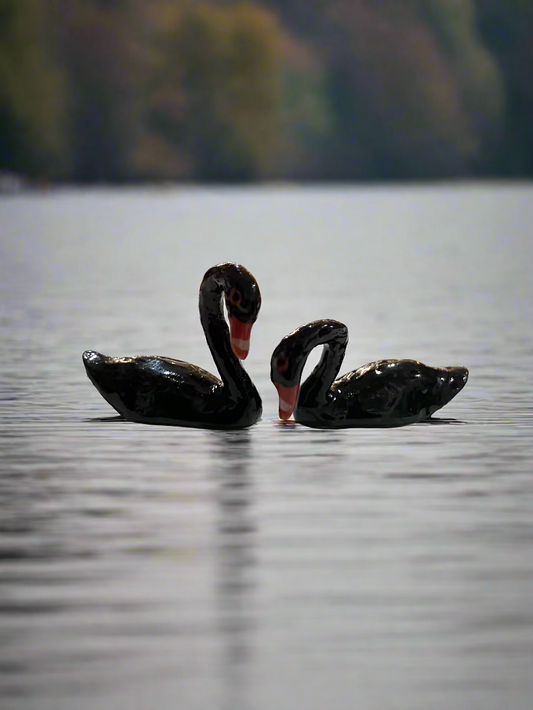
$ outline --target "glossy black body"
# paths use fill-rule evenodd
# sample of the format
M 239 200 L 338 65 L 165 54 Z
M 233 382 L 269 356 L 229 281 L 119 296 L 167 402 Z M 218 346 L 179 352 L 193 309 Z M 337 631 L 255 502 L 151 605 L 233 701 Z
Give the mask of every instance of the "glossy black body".
M 271 379 L 288 387 L 298 386 L 308 354 L 318 345 L 324 345 L 322 357 L 313 371 L 301 387 L 294 415 L 296 421 L 309 427 L 322 428 L 374 427 L 393 427 L 423 421 L 449 402 L 462 390 L 468 380 L 468 370 L 463 367 L 431 367 L 414 360 L 382 360 L 370 363 L 335 380 L 343 360 L 348 341 L 348 330 L 344 324 L 331 320 L 320 320 L 303 326 L 284 338 L 273 353 Z M 285 373 L 276 371 L 276 358 L 281 354 L 289 364 Z
M 194 365 L 181 361 L 159 356 L 144 356 L 117 358 L 108 357 L 92 351 L 83 352 L 83 361 L 89 378 L 101 394 L 116 411 L 128 420 L 143 423 L 219 429 L 239 429 L 251 426 L 258 421 L 262 412 L 262 403 L 258 391 L 231 348 L 229 328 L 223 313 L 222 300 L 236 286 L 243 296 L 237 312 L 226 300 L 229 314 L 237 317 L 243 322 L 253 323 L 257 317 L 261 303 L 260 291 L 254 278 L 243 266 L 227 263 L 212 268 L 205 275 L 200 288 L 199 304 L 200 316 L 206 339 L 222 379 Z

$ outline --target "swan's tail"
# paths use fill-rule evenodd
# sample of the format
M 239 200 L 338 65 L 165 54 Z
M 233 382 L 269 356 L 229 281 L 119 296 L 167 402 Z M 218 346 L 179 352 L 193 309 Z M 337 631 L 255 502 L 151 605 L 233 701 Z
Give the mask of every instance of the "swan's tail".
M 82 355 L 83 362 L 89 379 L 102 396 L 118 413 L 127 418 L 127 408 L 124 404 L 122 395 L 123 391 L 127 391 L 127 387 L 123 387 L 124 381 L 123 367 L 126 361 L 130 362 L 132 358 L 116 358 L 103 355 L 95 351 L 87 350 Z M 122 364 L 122 368 L 118 366 Z
M 95 351 L 88 350 L 83 353 L 82 358 L 87 374 L 92 383 L 101 391 L 109 388 L 113 389 L 116 385 L 115 381 L 116 377 L 116 370 L 115 359 L 101 354 Z
M 82 359 L 88 375 L 91 377 L 91 375 L 98 375 L 102 370 L 107 359 L 107 357 L 95 351 L 90 350 L 86 350 L 82 355 Z

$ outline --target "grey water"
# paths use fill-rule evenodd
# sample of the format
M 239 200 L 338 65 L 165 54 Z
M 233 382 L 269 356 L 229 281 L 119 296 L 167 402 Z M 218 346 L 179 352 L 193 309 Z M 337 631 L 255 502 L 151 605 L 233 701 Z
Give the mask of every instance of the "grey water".
M 0 206 L 0 702 L 2 710 L 197 710 L 474 710 L 532 710 L 533 691 L 533 186 L 461 185 L 429 187 L 327 188 L 60 190 L 3 197 Z M 87 347 L 112 355 L 155 354 L 174 356 L 214 370 L 198 319 L 197 296 L 202 274 L 213 264 L 229 260 L 241 262 L 258 278 L 264 300 L 246 365 L 264 400 L 264 418 L 248 431 L 226 432 L 148 426 L 113 420 L 114 412 L 87 380 L 80 357 Z M 328 316 L 347 323 L 351 339 L 342 373 L 377 358 L 414 358 L 433 365 L 466 365 L 472 374 L 466 388 L 431 423 L 384 430 L 317 431 L 277 422 L 277 395 L 269 380 L 269 356 L 280 338 L 302 323 Z

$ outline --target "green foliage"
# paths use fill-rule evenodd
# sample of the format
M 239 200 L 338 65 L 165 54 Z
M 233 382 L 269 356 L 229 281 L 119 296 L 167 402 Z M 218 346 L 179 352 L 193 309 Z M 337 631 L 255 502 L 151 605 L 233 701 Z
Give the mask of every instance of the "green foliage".
M 328 138 L 333 129 L 333 117 L 328 97 L 327 76 L 317 51 L 287 35 L 282 54 L 284 71 L 283 79 L 282 117 L 278 140 L 278 149 L 274 156 L 275 163 L 272 167 L 272 174 L 277 177 L 307 179 L 320 179 L 324 174 L 324 162 L 329 159 L 326 152 L 328 147 Z
M 70 130 L 73 153 L 73 178 L 83 181 L 124 180 L 132 173 L 131 154 L 135 147 L 141 116 L 137 101 L 142 81 L 142 57 L 136 40 L 133 7 L 129 1 L 101 3 L 96 0 L 64 0 L 62 19 L 63 45 L 66 58 L 70 95 Z
M 68 145 L 65 135 L 66 116 L 64 75 L 54 53 L 51 27 L 52 15 L 50 3 L 43 0 L 0 0 L 0 167 L 22 172 L 26 174 L 53 177 L 61 176 L 65 170 L 68 162 Z
M 477 26 L 485 44 L 495 57 L 502 70 L 506 85 L 507 105 L 504 136 L 497 155 L 496 170 L 501 174 L 533 176 L 533 84 L 531 80 L 531 68 L 533 64 L 533 2 L 529 0 L 510 0 L 506 3 L 502 3 L 498 0 L 477 0 Z
M 275 143 L 280 115 L 281 89 L 281 67 L 278 48 L 282 33 L 273 15 L 250 4 L 222 7 L 202 3 L 189 5 L 180 12 L 176 26 L 170 35 L 168 49 L 160 75 L 154 112 L 154 125 L 188 155 L 196 178 L 208 180 L 247 180 L 261 176 L 267 169 L 270 153 Z
M 407 4 L 400 6 L 386 0 L 374 3 L 337 0 L 331 7 L 329 23 L 336 36 L 329 49 L 332 95 L 338 122 L 336 152 L 339 175 L 348 178 L 382 178 L 447 176 L 467 174 L 477 149 L 477 137 L 462 102 L 459 86 L 430 29 Z
M 325 179 L 386 179 L 487 174 L 533 174 L 533 86 L 528 72 L 533 64 L 533 0 L 303 0 L 0 0 L 0 167 L 32 175 L 86 181 L 144 179 L 239 181 L 272 178 Z
M 491 141 L 499 134 L 503 118 L 505 101 L 503 79 L 500 71 L 494 58 L 483 44 L 477 31 L 475 6 L 473 0 L 418 0 L 419 11 L 422 18 L 427 24 L 436 38 L 444 56 L 448 61 L 460 91 L 462 103 L 472 123 L 482 149 L 484 140 L 490 145 Z

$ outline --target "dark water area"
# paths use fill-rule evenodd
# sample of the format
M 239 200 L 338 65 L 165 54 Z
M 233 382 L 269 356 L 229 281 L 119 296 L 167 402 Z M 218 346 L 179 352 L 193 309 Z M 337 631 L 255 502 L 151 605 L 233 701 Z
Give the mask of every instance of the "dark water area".
M 2 710 L 183 709 L 256 710 L 450 710 L 530 710 L 533 696 L 533 300 L 533 187 L 464 185 L 427 188 L 72 191 L 17 195 L 0 200 L 0 699 Z M 198 286 L 207 267 L 226 259 L 241 262 L 256 275 L 264 298 L 246 365 L 263 398 L 264 418 L 248 431 L 226 432 L 147 426 L 120 421 L 86 378 L 80 353 L 89 347 L 111 355 L 157 354 L 180 358 L 214 371 L 197 315 Z M 346 322 L 351 336 L 342 373 L 378 358 L 415 358 L 432 365 L 466 365 L 472 374 L 466 388 L 431 423 L 386 430 L 318 431 L 277 422 L 277 395 L 269 379 L 269 356 L 281 337 L 302 323 L 327 316 Z

